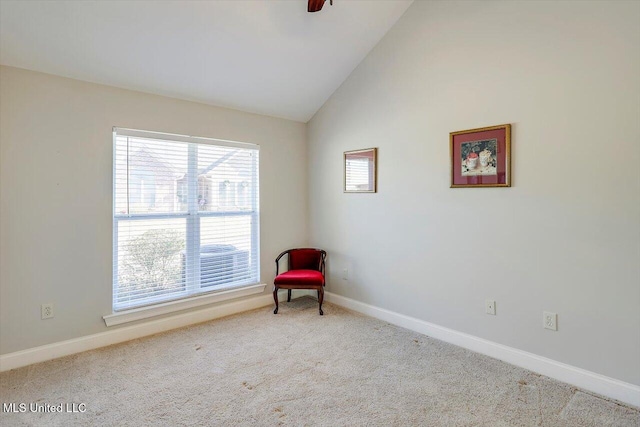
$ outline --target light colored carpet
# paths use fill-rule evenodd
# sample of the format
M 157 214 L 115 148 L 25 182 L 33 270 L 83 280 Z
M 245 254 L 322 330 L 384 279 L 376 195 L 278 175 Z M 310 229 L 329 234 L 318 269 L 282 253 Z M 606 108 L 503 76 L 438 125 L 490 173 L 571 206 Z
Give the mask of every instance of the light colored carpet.
M 307 296 L 288 303 L 281 303 L 278 316 L 269 307 L 158 335 L 23 368 L 0 374 L 0 394 L 2 403 L 86 403 L 86 413 L 0 413 L 0 424 L 7 426 L 34 425 L 43 426 L 96 425 L 103 426 L 183 425 L 248 426 L 302 425 L 323 426 L 640 426 L 640 415 L 637 410 L 589 394 L 542 376 L 437 340 L 327 304 L 322 317 L 317 314 L 317 302 Z

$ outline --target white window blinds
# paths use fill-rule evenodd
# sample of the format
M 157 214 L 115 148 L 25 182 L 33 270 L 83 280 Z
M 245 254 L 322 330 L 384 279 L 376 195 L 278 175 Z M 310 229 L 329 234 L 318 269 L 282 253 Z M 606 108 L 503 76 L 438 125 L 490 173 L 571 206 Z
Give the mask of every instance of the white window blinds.
M 259 153 L 257 145 L 132 130 L 116 128 L 114 132 L 113 299 L 114 311 L 181 298 L 200 293 L 259 283 L 259 187 L 258 183 Z

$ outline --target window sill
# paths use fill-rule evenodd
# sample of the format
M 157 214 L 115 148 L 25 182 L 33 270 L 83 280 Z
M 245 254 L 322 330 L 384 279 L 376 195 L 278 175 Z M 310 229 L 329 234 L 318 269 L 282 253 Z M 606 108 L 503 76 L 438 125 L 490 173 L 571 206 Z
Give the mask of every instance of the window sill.
M 184 299 L 162 303 L 151 306 L 137 308 L 114 313 L 104 316 L 103 319 L 107 327 L 149 318 L 209 304 L 250 295 L 262 293 L 267 284 L 256 284 L 253 285 L 219 291 L 214 293 L 192 297 Z

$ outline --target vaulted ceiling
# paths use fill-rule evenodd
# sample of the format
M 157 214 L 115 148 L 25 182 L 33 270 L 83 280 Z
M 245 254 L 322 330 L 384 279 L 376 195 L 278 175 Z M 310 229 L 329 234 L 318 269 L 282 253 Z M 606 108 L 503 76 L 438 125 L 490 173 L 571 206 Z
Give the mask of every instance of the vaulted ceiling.
M 93 82 L 305 122 L 309 120 L 407 9 L 413 0 L 334 0 L 332 7 L 327 2 L 321 12 L 307 13 L 307 0 L 193 1 L 24 1 L 0 0 L 0 64 L 7 65 Z

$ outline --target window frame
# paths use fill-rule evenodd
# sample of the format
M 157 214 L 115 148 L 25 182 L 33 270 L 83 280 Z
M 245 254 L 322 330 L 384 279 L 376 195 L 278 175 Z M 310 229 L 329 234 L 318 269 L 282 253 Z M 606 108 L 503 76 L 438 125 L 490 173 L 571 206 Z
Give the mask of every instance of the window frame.
M 249 294 L 262 292 L 266 285 L 260 284 L 260 241 L 259 170 L 259 156 L 260 146 L 255 144 L 206 138 L 114 127 L 113 131 L 112 198 L 112 244 L 113 248 L 112 271 L 112 315 L 103 317 L 109 327 L 108 318 L 132 312 L 145 312 L 157 306 L 162 315 L 172 306 L 181 307 L 207 304 L 207 301 L 222 300 Z M 154 213 L 131 213 L 128 208 L 125 214 L 116 212 L 116 144 L 119 137 L 139 138 L 188 143 L 187 176 L 188 207 L 186 211 Z M 185 273 L 184 290 L 161 295 L 145 297 L 126 303 L 116 301 L 118 281 L 118 228 L 121 221 L 151 220 L 168 218 L 185 219 Z M 250 266 L 249 272 L 253 273 L 249 283 L 231 283 L 227 285 L 216 285 L 215 289 L 203 290 L 200 276 L 201 272 L 200 261 L 200 250 L 201 246 L 200 235 L 201 219 L 204 218 L 245 216 L 250 218 L 251 227 L 250 258 L 254 266 Z M 198 201 L 199 181 L 197 158 L 198 145 L 205 145 L 240 148 L 254 151 L 251 174 L 250 192 L 251 210 L 204 211 L 199 209 Z M 210 294 L 221 294 L 217 297 L 207 298 Z M 134 319 L 147 317 L 136 314 Z M 112 320 L 112 324 L 123 323 Z M 195 303 L 189 303 L 188 299 L 192 299 Z M 129 184 L 130 177 L 126 176 Z

